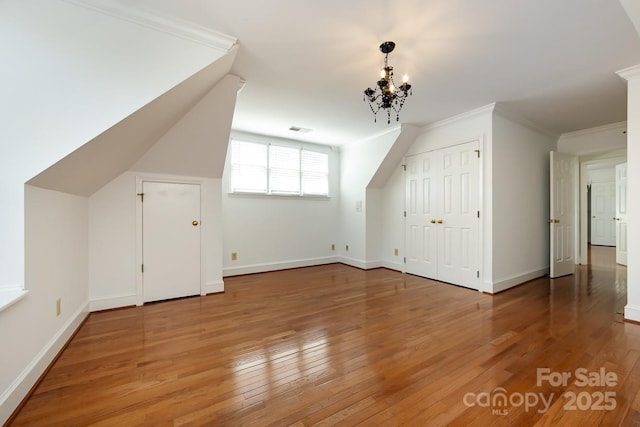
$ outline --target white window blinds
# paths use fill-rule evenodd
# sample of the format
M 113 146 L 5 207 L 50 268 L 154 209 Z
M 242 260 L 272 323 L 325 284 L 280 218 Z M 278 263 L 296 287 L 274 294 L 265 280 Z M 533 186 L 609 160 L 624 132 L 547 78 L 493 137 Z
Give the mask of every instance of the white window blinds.
M 307 150 L 302 150 L 302 154 L 301 167 L 302 171 L 301 180 L 302 194 L 311 195 L 328 195 L 328 155 L 324 153 L 315 152 Z
M 271 144 L 233 140 L 231 155 L 231 192 L 240 193 L 255 193 L 271 195 L 329 196 L 329 159 L 328 154 L 304 148 Z
M 294 148 L 271 145 L 269 148 L 269 189 L 271 194 L 300 194 L 300 149 Z
M 232 145 L 231 168 L 231 192 L 267 193 L 267 182 L 267 150 L 268 146 L 264 144 L 239 141 L 233 140 Z

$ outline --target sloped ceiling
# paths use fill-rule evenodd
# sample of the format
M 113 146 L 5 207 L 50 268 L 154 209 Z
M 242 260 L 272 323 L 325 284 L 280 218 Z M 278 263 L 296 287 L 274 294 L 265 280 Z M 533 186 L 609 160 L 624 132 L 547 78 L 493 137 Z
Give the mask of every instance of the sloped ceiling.
M 229 72 L 235 59 L 238 47 L 234 46 L 227 54 L 154 100 L 73 152 L 27 182 L 28 184 L 43 188 L 84 196 L 89 196 L 113 179 L 126 171 L 156 143 Z
M 236 96 L 241 83 L 239 77 L 228 74 L 209 92 L 146 153 L 130 169 L 134 171 L 151 173 L 216 178 L 222 178 L 225 160 L 230 134 Z
M 372 113 L 363 101 L 362 90 L 375 84 L 384 59 L 377 47 L 385 40 L 395 40 L 396 48 L 388 58 L 397 75 L 408 73 L 414 86 L 413 96 L 408 99 L 400 116 L 401 122 L 421 126 L 496 102 L 554 134 L 569 132 L 626 120 L 626 85 L 614 72 L 640 63 L 640 39 L 619 0 L 360 0 L 294 1 L 259 2 L 252 0 L 193 0 L 186 2 L 171 0 L 111 0 L 117 4 L 132 6 L 197 24 L 236 37 L 241 47 L 232 72 L 248 82 L 238 98 L 233 126 L 237 130 L 322 143 L 339 145 L 377 135 L 388 127 L 384 119 L 374 123 Z M 293 125 L 313 129 L 309 134 L 295 134 L 287 129 Z M 633 9 L 637 9 L 638 0 L 621 0 Z

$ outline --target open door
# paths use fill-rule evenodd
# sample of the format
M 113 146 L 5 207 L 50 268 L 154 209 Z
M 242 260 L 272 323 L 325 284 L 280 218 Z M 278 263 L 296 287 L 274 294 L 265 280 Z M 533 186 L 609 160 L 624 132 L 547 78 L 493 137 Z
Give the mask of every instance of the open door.
M 574 188 L 576 164 L 576 158 L 572 155 L 551 151 L 550 156 L 550 217 L 549 221 L 550 231 L 550 277 L 553 278 L 573 274 L 575 267 L 575 205 Z
M 615 202 L 616 242 L 616 263 L 627 266 L 627 163 L 617 164 L 615 170 L 616 181 L 615 186 Z

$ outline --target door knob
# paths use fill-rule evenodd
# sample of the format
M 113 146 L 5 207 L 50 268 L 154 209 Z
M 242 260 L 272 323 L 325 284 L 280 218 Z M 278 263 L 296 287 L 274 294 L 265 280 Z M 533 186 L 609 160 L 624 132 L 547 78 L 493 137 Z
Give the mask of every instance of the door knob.
M 433 218 L 430 222 L 433 224 L 437 223 L 436 222 L 435 218 L 434 220 Z
M 442 221 L 444 220 L 441 219 L 437 220 L 438 225 L 439 224 L 442 224 L 444 222 Z
M 196 226 L 200 223 L 196 220 L 194 220 L 193 222 L 192 220 L 192 225 L 195 226 Z

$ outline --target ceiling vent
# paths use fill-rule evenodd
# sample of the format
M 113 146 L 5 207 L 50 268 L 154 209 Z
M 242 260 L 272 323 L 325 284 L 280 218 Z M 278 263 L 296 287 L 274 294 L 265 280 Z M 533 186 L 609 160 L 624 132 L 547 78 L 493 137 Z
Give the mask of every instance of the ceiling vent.
M 291 131 L 304 133 L 308 133 L 312 131 L 312 129 L 299 127 L 297 126 L 292 126 L 288 129 Z

